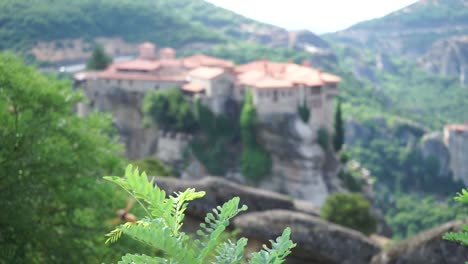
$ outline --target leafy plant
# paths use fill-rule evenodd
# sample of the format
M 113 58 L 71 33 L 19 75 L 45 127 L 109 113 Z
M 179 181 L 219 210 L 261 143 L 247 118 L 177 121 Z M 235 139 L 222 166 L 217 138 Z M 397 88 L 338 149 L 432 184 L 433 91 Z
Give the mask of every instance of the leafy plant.
M 337 193 L 328 197 L 320 212 L 321 217 L 327 220 L 362 232 L 366 234 L 370 234 L 376 230 L 376 219 L 370 214 L 370 203 L 361 194 L 357 193 L 346 194 L 344 193 Z
M 445 234 L 443 238 L 448 240 L 457 242 L 463 245 L 468 246 L 468 225 L 465 225 L 462 232 L 454 233 L 456 232 L 449 232 Z M 463 188 L 460 194 L 459 192 L 455 198 L 454 198 L 457 202 L 465 204 L 468 204 L 468 190 L 464 189 Z
M 124 234 L 156 249 L 163 251 L 163 257 L 134 254 L 126 254 L 119 263 L 178 263 L 183 264 L 188 263 L 192 264 L 201 263 L 242 263 L 244 248 L 247 244 L 247 238 L 242 238 L 237 241 L 220 242 L 220 237 L 229 225 L 229 221 L 239 213 L 247 210 L 247 205 L 239 206 L 240 199 L 236 197 L 227 202 L 223 205 L 213 209 L 213 213 L 208 213 L 197 232 L 198 237 L 195 239 L 181 231 L 188 203 L 205 195 L 203 191 L 198 192 L 190 188 L 182 192 L 178 192 L 171 196 L 167 197 L 165 192 L 149 180 L 145 172 L 140 174 L 137 168 L 130 165 L 126 168 L 125 177 L 107 176 L 103 178 L 119 185 L 136 199 L 148 215 L 141 220 L 134 223 L 127 223 L 119 226 L 108 234 L 107 242 L 115 242 Z M 254 253 L 249 263 L 255 264 L 278 263 L 283 263 L 285 258 L 295 245 L 290 239 L 290 228 L 286 228 L 281 236 L 275 241 L 271 241 L 271 248 L 264 247 L 260 252 Z
M 345 140 L 345 130 L 343 121 L 341 105 L 341 101 L 339 101 L 336 107 L 334 125 L 334 129 L 335 129 L 333 137 L 333 142 L 335 151 L 339 152 L 342 148 Z

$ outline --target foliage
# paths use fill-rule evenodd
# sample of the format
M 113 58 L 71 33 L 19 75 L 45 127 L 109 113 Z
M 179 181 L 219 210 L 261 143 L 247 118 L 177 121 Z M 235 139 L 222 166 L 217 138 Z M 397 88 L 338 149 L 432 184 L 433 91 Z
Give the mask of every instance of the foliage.
M 330 146 L 330 143 L 328 131 L 324 128 L 320 128 L 317 133 L 318 133 L 318 138 L 317 140 L 319 144 L 322 148 L 322 149 L 326 151 L 329 150 Z
M 65 39 L 71 39 L 82 38 L 89 41 L 97 37 L 121 37 L 132 42 L 151 41 L 163 45 L 181 46 L 193 42 L 222 42 L 225 38 L 218 33 L 211 31 L 199 24 L 193 22 L 182 15 L 178 14 L 177 9 L 166 8 L 159 3 L 151 0 L 134 1 L 128 0 L 77 0 L 73 1 L 59 0 L 44 0 L 39 2 L 34 0 L 5 0 L 0 2 L 0 19 L 2 26 L 0 32 L 0 49 L 6 49 L 25 50 L 40 41 L 59 41 Z
M 239 126 L 237 122 L 233 122 L 226 116 L 222 114 L 217 115 L 199 101 L 197 100 L 195 104 L 195 117 L 201 133 L 190 143 L 190 148 L 197 158 L 206 168 L 211 175 L 222 175 L 226 173 L 228 169 L 234 167 L 237 163 L 237 158 L 233 158 L 239 155 L 236 147 L 239 136 Z
M 112 58 L 109 55 L 105 53 L 104 49 L 101 45 L 97 45 L 93 50 L 92 54 L 88 61 L 87 60 L 86 68 L 89 70 L 102 70 L 106 68 L 112 62 Z
M 376 229 L 376 219 L 370 214 L 370 204 L 361 194 L 357 193 L 346 194 L 344 193 L 336 193 L 328 197 L 320 212 L 321 217 L 329 221 L 360 231 L 365 234 L 372 234 Z
M 257 146 L 258 147 L 247 147 L 243 150 L 241 158 L 241 169 L 242 175 L 251 180 L 257 182 L 267 176 L 271 173 L 272 163 L 271 155 L 262 148 Z
M 297 111 L 298 114 L 301 119 L 304 123 L 308 123 L 310 118 L 310 107 L 308 106 L 306 101 L 304 99 L 304 102 L 298 106 Z
M 465 225 L 462 232 L 456 232 L 458 233 L 450 232 L 446 233 L 443 238 L 449 240 L 458 242 L 463 245 L 468 246 L 468 226 L 466 225 Z M 461 193 L 458 193 L 454 200 L 458 202 L 463 204 L 467 204 L 468 202 L 468 190 L 464 189 L 462 189 Z
M 164 252 L 164 257 L 151 257 L 146 255 L 126 254 L 119 263 L 208 263 L 241 263 L 243 256 L 243 251 L 248 239 L 242 238 L 237 241 L 229 241 L 219 244 L 219 240 L 228 225 L 231 219 L 239 213 L 247 210 L 247 206 L 239 206 L 240 199 L 235 197 L 223 205 L 213 209 L 213 213 L 208 213 L 197 234 L 197 240 L 181 231 L 188 202 L 203 197 L 206 192 L 197 192 L 193 189 L 188 189 L 183 192 L 176 193 L 172 196 L 166 197 L 166 193 L 154 185 L 154 181 L 149 181 L 145 172 L 141 173 L 130 165 L 126 169 L 124 178 L 107 176 L 106 179 L 119 185 L 136 199 L 141 206 L 146 210 L 147 216 L 138 222 L 121 225 L 109 233 L 107 242 L 114 242 L 120 238 L 123 233 L 134 239 Z M 250 263 L 283 263 L 285 258 L 295 246 L 290 239 L 290 230 L 288 227 L 276 241 L 271 241 L 271 249 L 264 246 L 263 250 L 253 254 Z
M 257 183 L 271 172 L 272 164 L 272 160 L 270 155 L 257 141 L 256 135 L 257 117 L 256 111 L 253 103 L 253 99 L 250 91 L 247 91 L 240 118 L 241 135 L 243 144 L 243 151 L 241 157 L 241 169 L 242 175 L 251 180 Z
M 335 113 L 334 126 L 334 131 L 333 140 L 334 148 L 337 152 L 341 150 L 344 143 L 345 137 L 345 132 L 342 114 L 341 104 L 340 100 L 336 107 Z
M 184 96 L 180 90 L 176 88 L 165 90 L 155 90 L 150 92 L 145 96 L 143 104 L 143 110 L 145 118 L 145 122 L 157 124 L 161 129 L 187 133 L 192 133 L 198 129 L 196 120 L 192 110 L 192 105 Z
M 0 197 L 2 201 L 2 213 L 0 217 L 0 263 L 97 263 L 115 261 L 114 257 L 122 245 L 113 249 L 102 246 L 103 239 L 100 233 L 107 229 L 106 220 L 115 215 L 114 210 L 125 203 L 123 197 L 117 195 L 113 189 L 106 186 L 98 176 L 107 173 L 111 173 L 117 168 L 122 166 L 123 159 L 117 155 L 122 152 L 121 146 L 108 136 L 111 132 L 111 119 L 98 114 L 93 114 L 85 118 L 78 117 L 71 110 L 82 97 L 71 90 L 71 84 L 52 77 L 43 75 L 33 68 L 26 66 L 12 54 L 0 54 Z
M 137 167 L 141 170 L 146 172 L 150 175 L 155 176 L 165 176 L 170 177 L 174 175 L 171 169 L 159 159 L 152 157 L 148 157 L 143 159 L 134 161 L 132 163 L 133 166 Z
M 447 201 L 438 201 L 429 196 L 424 198 L 415 196 L 405 195 L 399 195 L 392 204 L 385 209 L 385 216 L 388 223 L 392 228 L 395 239 L 402 239 L 416 234 L 422 231 L 450 221 L 453 219 L 460 219 L 468 217 L 468 209 L 459 206 Z

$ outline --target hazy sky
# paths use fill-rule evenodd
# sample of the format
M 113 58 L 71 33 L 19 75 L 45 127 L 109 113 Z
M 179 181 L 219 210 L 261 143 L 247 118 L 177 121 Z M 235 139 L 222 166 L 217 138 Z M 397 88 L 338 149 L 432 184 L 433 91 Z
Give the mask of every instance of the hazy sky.
M 242 15 L 264 22 L 280 26 L 291 30 L 298 29 L 308 29 L 316 33 L 334 32 L 348 27 L 358 22 L 382 16 L 416 2 L 416 0 L 207 0 L 207 1 L 231 10 Z

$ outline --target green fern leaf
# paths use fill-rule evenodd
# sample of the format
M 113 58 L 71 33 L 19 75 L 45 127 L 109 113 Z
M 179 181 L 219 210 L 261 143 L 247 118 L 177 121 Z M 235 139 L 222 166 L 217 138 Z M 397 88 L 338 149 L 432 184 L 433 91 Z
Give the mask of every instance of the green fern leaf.
M 127 254 L 121 258 L 123 259 L 117 263 L 120 264 L 164 264 L 171 263 L 166 260 L 158 257 L 151 257 L 144 255 L 137 255 Z
M 257 253 L 253 253 L 251 261 L 248 263 L 255 264 L 280 264 L 285 261 L 285 257 L 291 253 L 291 249 L 297 246 L 290 239 L 291 230 L 289 227 L 285 229 L 280 237 L 278 237 L 276 241 L 270 240 L 272 246 L 271 249 L 264 245 L 263 247 L 264 249 Z
M 197 230 L 197 234 L 201 236 L 202 240 L 197 243 L 198 246 L 201 252 L 198 258 L 202 264 L 207 255 L 214 250 L 218 242 L 220 235 L 224 232 L 226 228 L 229 224 L 229 220 L 231 219 L 239 213 L 247 210 L 247 206 L 243 205 L 242 207 L 239 207 L 239 203 L 240 201 L 239 197 L 234 197 L 229 201 L 225 203 L 222 207 L 219 206 L 215 209 L 213 209 L 213 213 L 208 213 L 205 219 L 205 223 L 200 225 L 201 229 Z
M 219 245 L 216 250 L 217 254 L 217 255 L 213 264 L 240 264 L 244 256 L 244 249 L 247 244 L 248 240 L 246 238 L 242 238 L 238 240 L 236 244 L 229 240 L 226 242 Z
M 176 196 L 171 196 L 172 202 L 172 212 L 171 214 L 174 220 L 172 228 L 174 235 L 176 235 L 182 226 L 182 223 L 184 218 L 184 214 L 187 208 L 188 202 L 193 200 L 204 196 L 206 192 L 196 192 L 194 188 L 189 188 L 183 192 L 179 192 L 174 195 Z

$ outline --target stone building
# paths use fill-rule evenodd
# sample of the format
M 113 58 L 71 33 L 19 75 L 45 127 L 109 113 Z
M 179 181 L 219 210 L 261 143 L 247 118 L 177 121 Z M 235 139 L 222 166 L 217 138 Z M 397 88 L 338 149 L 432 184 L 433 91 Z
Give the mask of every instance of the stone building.
M 450 167 L 452 172 L 455 179 L 462 180 L 466 187 L 468 184 L 468 124 L 452 124 L 444 127 L 444 141 L 449 151 L 450 157 Z
M 113 63 L 104 71 L 84 72 L 75 75 L 76 86 L 82 89 L 88 100 L 78 105 L 78 113 L 83 116 L 94 110 L 110 112 L 114 115 L 116 125 L 126 146 L 127 156 L 132 159 L 144 157 L 152 154 L 153 148 L 148 148 L 157 136 L 157 131 L 143 128 L 141 106 L 144 95 L 149 91 L 173 88 L 180 88 L 184 94 L 192 98 L 198 98 L 216 114 L 225 113 L 227 102 L 236 101 L 240 104 L 243 100 L 247 89 L 251 91 L 259 117 L 266 118 L 272 114 L 295 114 L 299 105 L 305 103 L 311 110 L 310 126 L 315 129 L 323 126 L 332 131 L 333 99 L 338 93 L 337 86 L 341 78 L 306 65 L 290 63 L 280 63 L 261 60 L 237 66 L 230 61 L 201 54 L 180 58 L 176 58 L 176 50 L 169 48 L 163 48 L 159 52 L 154 44 L 146 42 L 139 46 L 139 57 L 129 61 Z

